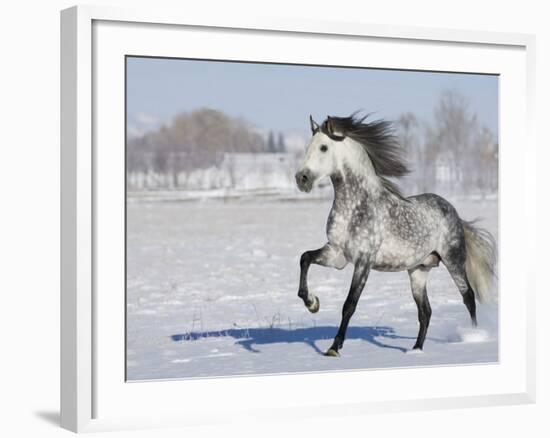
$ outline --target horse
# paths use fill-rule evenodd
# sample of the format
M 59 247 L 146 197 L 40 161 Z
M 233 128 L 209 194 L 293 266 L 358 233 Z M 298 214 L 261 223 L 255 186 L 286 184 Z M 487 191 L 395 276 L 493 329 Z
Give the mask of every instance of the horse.
M 311 313 L 319 312 L 320 300 L 308 290 L 307 275 L 310 265 L 315 264 L 340 270 L 351 263 L 354 267 L 351 285 L 342 310 L 341 322 L 331 347 L 323 354 L 337 358 L 343 346 L 348 326 L 371 270 L 386 272 L 408 271 L 412 294 L 418 310 L 419 331 L 413 349 L 422 351 L 432 312 L 426 288 L 429 271 L 441 263 L 446 267 L 458 289 L 471 319 L 472 327 L 477 326 L 476 299 L 481 303 L 490 301 L 495 274 L 496 254 L 495 240 L 489 232 L 477 226 L 475 221 L 463 221 L 451 203 L 436 194 L 428 193 L 405 197 L 390 177 L 398 178 L 409 173 L 403 150 L 398 141 L 392 123 L 385 120 L 367 121 L 368 116 L 359 117 L 355 112 L 349 117 L 328 116 L 320 126 L 310 115 L 311 139 L 307 147 L 303 163 L 295 176 L 299 191 L 310 192 L 317 181 L 329 177 L 333 187 L 334 197 L 326 227 L 327 243 L 321 248 L 304 252 L 300 258 L 300 275 L 298 295 Z

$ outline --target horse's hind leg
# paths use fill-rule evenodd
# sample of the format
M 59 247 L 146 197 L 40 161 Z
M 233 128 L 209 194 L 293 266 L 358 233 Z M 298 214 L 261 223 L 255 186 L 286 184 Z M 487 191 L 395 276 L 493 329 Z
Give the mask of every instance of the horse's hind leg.
M 473 327 L 477 326 L 476 309 L 475 295 L 467 278 L 465 267 L 465 251 L 464 253 L 464 257 L 460 256 L 448 258 L 444 258 L 443 261 L 462 296 L 465 305 L 470 315 Z
M 422 266 L 409 270 L 409 275 L 413 297 L 417 306 L 418 310 L 419 330 L 416 342 L 413 349 L 417 349 L 422 350 L 430 320 L 432 311 L 428 298 L 426 286 L 428 275 L 430 268 Z
M 311 264 L 318 264 L 324 266 L 334 267 L 337 269 L 342 269 L 346 266 L 347 262 L 342 252 L 335 248 L 329 244 L 327 244 L 320 249 L 304 252 L 301 257 L 300 262 L 301 273 L 300 271 L 300 281 L 298 295 L 303 300 L 305 305 L 311 313 L 316 313 L 320 308 L 319 299 L 314 295 L 309 293 L 307 281 L 307 274 Z

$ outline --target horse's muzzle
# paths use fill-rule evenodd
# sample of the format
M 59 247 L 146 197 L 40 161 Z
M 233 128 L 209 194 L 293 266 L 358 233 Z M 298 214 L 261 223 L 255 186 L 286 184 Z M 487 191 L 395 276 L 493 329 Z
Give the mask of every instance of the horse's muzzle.
M 311 191 L 313 184 L 313 176 L 310 171 L 306 168 L 296 173 L 295 177 L 298 188 L 302 191 L 307 192 Z

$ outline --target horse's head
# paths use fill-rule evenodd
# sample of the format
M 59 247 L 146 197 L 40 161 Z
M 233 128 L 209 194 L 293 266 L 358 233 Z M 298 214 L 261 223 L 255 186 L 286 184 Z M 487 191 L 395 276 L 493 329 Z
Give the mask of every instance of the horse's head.
M 307 149 L 304 161 L 296 176 L 296 181 L 300 190 L 307 192 L 311 190 L 315 182 L 324 177 L 349 172 L 361 177 L 365 184 L 369 184 L 373 187 L 382 186 L 394 193 L 399 194 L 398 188 L 385 177 L 399 177 L 407 174 L 408 170 L 406 163 L 403 157 L 403 150 L 399 145 L 393 131 L 391 123 L 383 120 L 377 120 L 370 122 L 364 122 L 368 116 L 358 117 L 355 113 L 348 117 L 328 117 L 320 126 L 310 117 L 312 137 Z
M 339 143 L 345 138 L 341 132 L 337 132 L 330 116 L 319 126 L 310 115 L 310 120 L 312 135 L 311 141 L 307 147 L 303 164 L 295 176 L 298 187 L 301 191 L 310 192 L 315 182 L 327 176 L 333 175 L 338 169 L 339 158 L 338 150 L 343 147 Z

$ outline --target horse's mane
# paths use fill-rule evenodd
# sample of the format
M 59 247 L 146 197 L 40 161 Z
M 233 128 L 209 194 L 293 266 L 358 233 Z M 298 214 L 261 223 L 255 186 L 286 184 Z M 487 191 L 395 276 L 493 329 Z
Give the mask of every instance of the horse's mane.
M 327 117 L 320 127 L 321 131 L 336 141 L 340 141 L 347 137 L 351 138 L 361 145 L 370 158 L 377 176 L 379 176 L 384 187 L 399 197 L 403 197 L 398 187 L 385 177 L 400 177 L 406 175 L 409 171 L 404 155 L 403 149 L 399 144 L 394 132 L 392 123 L 385 120 L 375 120 L 371 122 L 365 122 L 369 115 L 358 117 L 356 112 L 348 117 Z

